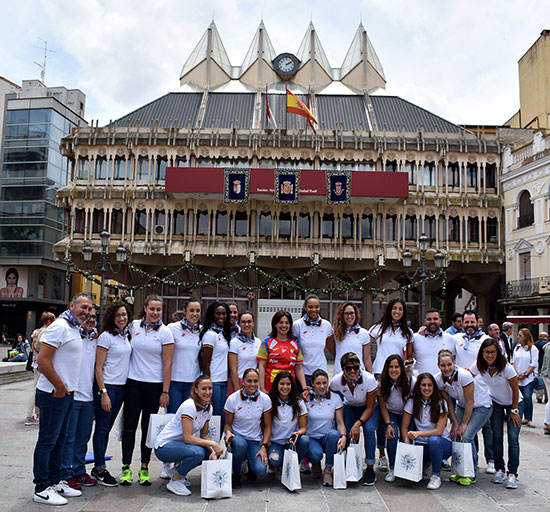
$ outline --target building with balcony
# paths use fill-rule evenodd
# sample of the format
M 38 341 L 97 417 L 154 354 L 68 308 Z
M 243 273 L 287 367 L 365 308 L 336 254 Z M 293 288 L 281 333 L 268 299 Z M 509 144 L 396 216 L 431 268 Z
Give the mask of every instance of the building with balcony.
M 296 54 L 277 54 L 262 22 L 240 67 L 232 65 L 213 22 L 185 62 L 180 75 L 180 87 L 106 126 L 80 126 L 62 141 L 62 153 L 70 160 L 70 183 L 58 192 L 58 202 L 69 220 L 63 239 L 55 246 L 61 257 L 67 254 L 78 269 L 86 270 L 81 249 L 90 245 L 98 257 L 101 230 L 109 230 L 112 256 L 119 244 L 129 251 L 132 265 L 115 276 L 122 284 L 137 286 L 150 282 L 150 286 L 135 291 L 135 303 L 139 308 L 146 293 L 156 292 L 165 297 L 168 312 L 181 308 L 182 300 L 193 292 L 207 303 L 218 298 L 235 300 L 241 307 L 257 309 L 259 300 L 303 300 L 303 291 L 291 284 L 311 268 L 312 260 L 320 260 L 320 269 L 299 280 L 302 288 L 319 289 L 324 316 L 331 319 L 340 302 L 353 299 L 362 309 L 365 326 L 373 323 L 390 297 L 399 296 L 408 302 L 412 324 L 417 326 L 420 286 L 404 289 L 410 281 L 402 265 L 402 254 L 408 249 L 419 262 L 418 238 L 425 232 L 429 240 L 428 264 L 432 269 L 435 252 L 443 252 L 448 263 L 445 285 L 440 278 L 427 283 L 428 304 L 452 314 L 455 297 L 465 289 L 477 295 L 480 313 L 491 318 L 499 294 L 504 252 L 501 244 L 500 143 L 495 133 L 467 130 L 399 97 L 382 94 L 386 76 L 365 28 L 360 24 L 340 68 L 330 65 L 314 26 L 310 24 Z M 300 170 L 299 197 L 296 204 L 275 202 L 274 180 L 279 170 Z M 224 194 L 225 169 L 249 169 L 248 202 L 228 203 Z M 346 204 L 328 204 L 326 186 L 329 171 L 348 171 L 351 182 L 350 202 Z M 313 131 L 304 117 L 286 113 L 286 88 L 308 105 L 318 122 Z M 224 280 L 247 265 L 253 257 L 255 269 Z M 382 254 L 386 266 L 373 273 Z M 369 279 L 360 286 L 353 285 L 367 275 Z M 199 290 L 187 284 L 201 281 Z M 192 260 L 193 267 L 179 268 Z M 206 283 L 204 275 L 216 278 Z

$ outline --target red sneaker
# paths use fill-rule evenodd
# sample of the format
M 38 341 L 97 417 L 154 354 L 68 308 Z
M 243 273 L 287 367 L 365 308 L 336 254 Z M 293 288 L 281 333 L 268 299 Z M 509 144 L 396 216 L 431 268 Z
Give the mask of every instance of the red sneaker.
M 81 490 L 81 486 L 80 484 L 75 477 L 73 477 L 67 480 L 67 484 L 73 489 L 77 490 Z
M 97 480 L 91 476 L 86 473 L 82 474 L 77 476 L 73 479 L 81 486 L 88 487 L 94 486 L 97 484 Z

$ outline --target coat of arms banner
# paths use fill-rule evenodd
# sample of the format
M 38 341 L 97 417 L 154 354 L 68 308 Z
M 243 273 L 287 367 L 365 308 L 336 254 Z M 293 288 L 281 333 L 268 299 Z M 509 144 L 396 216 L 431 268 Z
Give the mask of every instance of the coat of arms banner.
M 225 169 L 224 182 L 224 203 L 248 203 L 249 195 L 250 169 Z
M 340 171 L 336 170 L 332 171 L 325 171 L 326 178 L 326 182 L 327 204 L 349 204 L 351 201 L 351 179 L 352 175 L 351 171 Z
M 294 204 L 298 203 L 300 182 L 300 170 L 294 170 L 276 169 L 274 177 L 275 179 L 274 187 L 275 203 L 287 203 Z

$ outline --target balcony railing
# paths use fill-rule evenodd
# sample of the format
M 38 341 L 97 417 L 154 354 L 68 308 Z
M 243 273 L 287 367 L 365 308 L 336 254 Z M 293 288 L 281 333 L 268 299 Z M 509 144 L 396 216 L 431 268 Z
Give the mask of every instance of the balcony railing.
M 504 287 L 503 294 L 504 298 L 516 298 L 536 296 L 543 294 L 550 294 L 550 277 L 537 277 L 539 278 L 526 279 L 515 281 L 507 281 Z
M 529 214 L 525 215 L 520 215 L 518 218 L 518 228 L 521 228 L 529 226 L 534 224 L 534 214 Z

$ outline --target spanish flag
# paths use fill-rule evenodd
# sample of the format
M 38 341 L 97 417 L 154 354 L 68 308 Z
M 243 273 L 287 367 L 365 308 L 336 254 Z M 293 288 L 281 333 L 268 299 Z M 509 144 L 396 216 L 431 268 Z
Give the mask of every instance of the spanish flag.
M 286 112 L 288 113 L 292 113 L 300 115 L 307 118 L 310 121 L 318 124 L 311 112 L 308 108 L 300 99 L 287 89 L 286 90 L 287 105 Z

